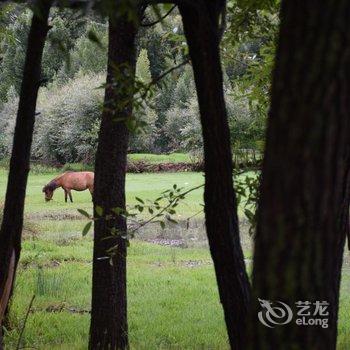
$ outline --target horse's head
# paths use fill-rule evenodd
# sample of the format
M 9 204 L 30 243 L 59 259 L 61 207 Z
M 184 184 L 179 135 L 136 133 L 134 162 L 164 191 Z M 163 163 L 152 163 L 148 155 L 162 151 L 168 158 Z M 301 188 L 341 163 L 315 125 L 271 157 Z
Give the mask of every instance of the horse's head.
M 53 193 L 56 188 L 55 184 L 51 183 L 49 183 L 49 184 L 43 187 L 42 192 L 45 193 L 45 201 L 47 202 L 51 200 L 52 200 L 53 194 Z

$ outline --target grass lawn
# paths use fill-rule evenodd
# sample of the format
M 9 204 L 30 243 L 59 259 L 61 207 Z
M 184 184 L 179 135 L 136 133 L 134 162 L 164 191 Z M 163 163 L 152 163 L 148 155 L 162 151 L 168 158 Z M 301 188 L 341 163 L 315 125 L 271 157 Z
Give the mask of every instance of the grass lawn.
M 227 348 L 227 342 L 222 311 L 220 306 L 213 269 L 208 252 L 203 249 L 192 249 L 170 248 L 133 240 L 129 252 L 128 277 L 129 326 L 131 347 L 135 349 L 167 349 L 171 348 L 186 349 L 208 348 L 221 349 Z M 30 315 L 26 328 L 23 346 L 33 347 L 41 349 L 55 348 L 86 349 L 86 345 L 89 326 L 91 259 L 92 238 L 76 237 L 72 241 L 63 245 L 40 239 L 25 241 L 22 263 L 18 278 L 15 298 L 11 314 L 11 321 L 16 328 L 7 335 L 7 343 L 10 349 L 18 338 L 18 330 L 32 295 L 36 295 L 33 311 Z M 200 261 L 201 265 L 189 268 L 188 261 Z
M 159 155 L 155 154 L 151 154 L 133 153 L 135 154 L 130 154 L 128 155 L 128 159 L 132 161 L 143 161 L 149 163 L 155 164 L 160 163 L 188 163 L 192 160 L 190 155 L 188 154 L 182 153 L 160 154 Z
M 74 203 L 65 203 L 62 190 L 57 191 L 52 202 L 46 204 L 41 190 L 56 174 L 30 174 L 26 200 L 26 218 L 37 232 L 32 236 L 27 236 L 24 242 L 13 304 L 11 310 L 11 322 L 12 330 L 7 333 L 5 338 L 8 349 L 15 349 L 22 323 L 32 295 L 36 296 L 25 330 L 22 347 L 30 347 L 38 349 L 86 349 L 89 329 L 89 314 L 91 294 L 92 234 L 82 237 L 81 232 L 85 222 L 77 213 L 77 208 L 91 209 L 91 198 L 89 192 L 73 193 Z M 188 245 L 189 248 L 169 247 L 147 242 L 139 238 L 131 241 L 128 257 L 128 300 L 130 343 L 132 349 L 228 349 L 228 345 L 222 310 L 219 300 L 213 267 L 207 245 Z M 161 191 L 169 188 L 175 183 L 182 187 L 190 188 L 204 182 L 203 174 L 198 173 L 158 173 L 154 174 L 127 174 L 127 202 L 134 205 L 136 196 L 146 199 L 155 199 Z M 349 257 L 346 253 L 341 292 L 338 349 L 349 349 L 350 337 L 350 278 Z M 201 208 L 203 190 L 197 190 L 189 195 L 178 210 L 179 220 L 194 214 Z M 0 203 L 4 199 L 7 173 L 0 169 Z M 244 244 L 251 239 L 243 233 L 243 246 L 246 258 L 251 258 L 252 252 L 249 244 Z M 185 228 L 180 228 L 173 234 L 193 239 Z M 155 236 L 160 233 L 158 229 L 151 233 Z

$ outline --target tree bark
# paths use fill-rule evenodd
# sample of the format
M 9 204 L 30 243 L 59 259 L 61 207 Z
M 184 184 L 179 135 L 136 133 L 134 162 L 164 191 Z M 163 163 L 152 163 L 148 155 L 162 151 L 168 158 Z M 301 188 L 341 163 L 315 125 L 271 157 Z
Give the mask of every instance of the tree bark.
M 348 1 L 327 1 L 322 2 L 308 1 L 282 1 L 281 27 L 272 88 L 272 104 L 269 118 L 256 237 L 253 275 L 254 303 L 251 314 L 247 349 L 336 349 L 336 342 L 340 279 L 344 244 L 348 226 L 350 166 L 350 38 L 349 23 L 350 5 Z M 289 324 L 272 328 L 265 327 L 258 321 L 257 314 L 260 310 L 257 298 L 288 303 L 295 313 L 297 301 L 325 301 L 329 303 L 328 329 L 317 326 L 297 326 L 294 318 Z
M 41 75 L 41 67 L 42 55 L 47 33 L 49 29 L 47 22 L 51 5 L 51 1 L 45 0 L 39 0 L 34 5 L 34 12 L 29 35 L 19 102 L 10 166 L 3 217 L 0 233 L 0 302 L 3 313 L 7 307 L 13 286 L 17 265 L 20 257 L 25 195 L 29 168 L 33 129 L 35 120 L 35 113 L 38 90 L 40 85 Z M 14 264 L 11 264 L 11 258 L 14 253 Z M 2 316 L 1 314 L 0 326 L 2 322 Z
M 109 42 L 108 61 L 107 84 L 105 92 L 105 103 L 100 130 L 95 165 L 94 211 L 96 218 L 98 214 L 95 208 L 102 207 L 104 212 L 103 216 L 95 222 L 93 265 L 92 306 L 89 349 L 124 349 L 128 347 L 127 303 L 126 286 L 126 266 L 127 240 L 121 236 L 127 229 L 125 217 L 116 214 L 112 209 L 119 208 L 125 209 L 125 178 L 129 132 L 126 125 L 126 120 L 131 117 L 133 100 L 136 59 L 135 54 L 135 40 L 137 29 L 135 23 L 128 21 L 123 15 L 109 20 Z M 112 247 L 116 247 L 114 256 L 110 259 L 102 259 L 108 255 L 108 250 Z M 105 219 L 110 215 L 113 219 Z
M 199 104 L 204 144 L 205 168 L 205 191 L 204 195 L 205 205 L 206 228 L 211 252 L 215 268 L 220 298 L 224 311 L 225 319 L 231 347 L 235 349 L 242 349 L 243 337 L 248 306 L 250 299 L 250 288 L 245 266 L 243 254 L 240 242 L 236 199 L 232 181 L 233 171 L 229 131 L 223 89 L 223 83 L 219 49 L 220 40 L 219 19 L 225 1 L 199 1 L 192 5 L 183 5 L 179 7 L 183 20 L 185 33 L 193 66 Z

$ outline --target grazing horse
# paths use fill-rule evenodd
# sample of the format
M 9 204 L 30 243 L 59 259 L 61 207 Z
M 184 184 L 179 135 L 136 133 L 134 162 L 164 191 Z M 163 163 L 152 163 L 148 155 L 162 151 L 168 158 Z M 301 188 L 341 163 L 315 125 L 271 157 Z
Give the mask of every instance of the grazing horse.
M 67 202 L 67 197 L 69 194 L 70 201 L 73 202 L 72 193 L 71 195 L 71 190 L 82 191 L 88 189 L 93 196 L 94 182 L 94 173 L 85 171 L 83 172 L 67 172 L 57 177 L 48 183 L 42 190 L 45 194 L 45 200 L 49 201 L 53 198 L 53 193 L 57 188 L 62 187 L 65 193 L 65 202 Z

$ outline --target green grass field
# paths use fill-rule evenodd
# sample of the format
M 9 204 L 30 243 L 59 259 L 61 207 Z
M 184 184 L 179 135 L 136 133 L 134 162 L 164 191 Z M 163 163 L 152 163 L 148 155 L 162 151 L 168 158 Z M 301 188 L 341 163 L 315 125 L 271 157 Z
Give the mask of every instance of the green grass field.
M 89 329 L 89 315 L 91 292 L 92 234 L 82 238 L 81 231 L 86 221 L 77 214 L 77 207 L 91 211 L 91 198 L 89 192 L 73 193 L 75 203 L 65 203 L 62 190 L 56 191 L 53 202 L 45 203 L 41 188 L 56 175 L 46 173 L 30 175 L 26 200 L 26 223 L 35 228 L 35 234 L 26 234 L 11 312 L 11 329 L 6 335 L 7 349 L 14 349 L 31 296 L 36 295 L 24 334 L 22 347 L 41 349 L 86 349 Z M 132 349 L 228 349 L 227 339 L 221 306 L 219 301 L 213 266 L 207 246 L 203 244 L 191 244 L 189 248 L 167 247 L 147 242 L 141 236 L 131 241 L 128 257 L 128 299 L 130 342 Z M 188 188 L 201 184 L 204 180 L 201 173 L 129 174 L 127 178 L 127 199 L 129 204 L 135 203 L 135 195 L 144 199 L 155 199 L 160 192 L 176 184 Z M 339 331 L 339 349 L 347 349 L 350 338 L 350 271 L 346 255 L 342 286 Z M 190 194 L 178 210 L 179 221 L 194 214 L 202 207 L 202 189 Z M 7 173 L 0 169 L 0 203 L 4 197 Z M 243 244 L 246 258 L 251 258 L 250 240 L 243 229 Z M 174 233 L 193 238 L 193 234 L 180 229 Z M 161 232 L 151 227 L 149 234 L 155 237 Z M 204 236 L 204 230 L 199 226 L 200 234 Z
M 128 159 L 131 161 L 143 161 L 149 163 L 155 164 L 160 163 L 188 163 L 192 161 L 193 160 L 189 154 L 183 153 L 160 154 L 159 155 L 155 154 L 149 154 L 136 153 L 132 154 L 128 154 Z
M 77 214 L 77 208 L 91 210 L 92 205 L 89 191 L 79 192 L 72 191 L 74 203 L 65 203 L 63 189 L 56 190 L 52 201 L 45 203 L 42 191 L 43 186 L 59 174 L 59 171 L 55 172 L 30 175 L 28 183 L 25 211 L 29 216 L 44 217 L 50 215 L 58 214 L 62 216 L 64 213 Z M 127 199 L 129 205 L 136 204 L 135 196 L 145 199 L 156 199 L 162 191 L 170 188 L 175 184 L 187 190 L 204 182 L 203 174 L 197 173 L 153 173 L 151 174 L 128 174 L 126 183 Z M 184 202 L 179 207 L 179 216 L 184 218 L 198 212 L 201 208 L 200 204 L 203 202 L 202 197 L 202 190 L 200 189 L 189 194 Z M 7 178 L 7 172 L 0 169 L 0 202 L 3 200 Z

